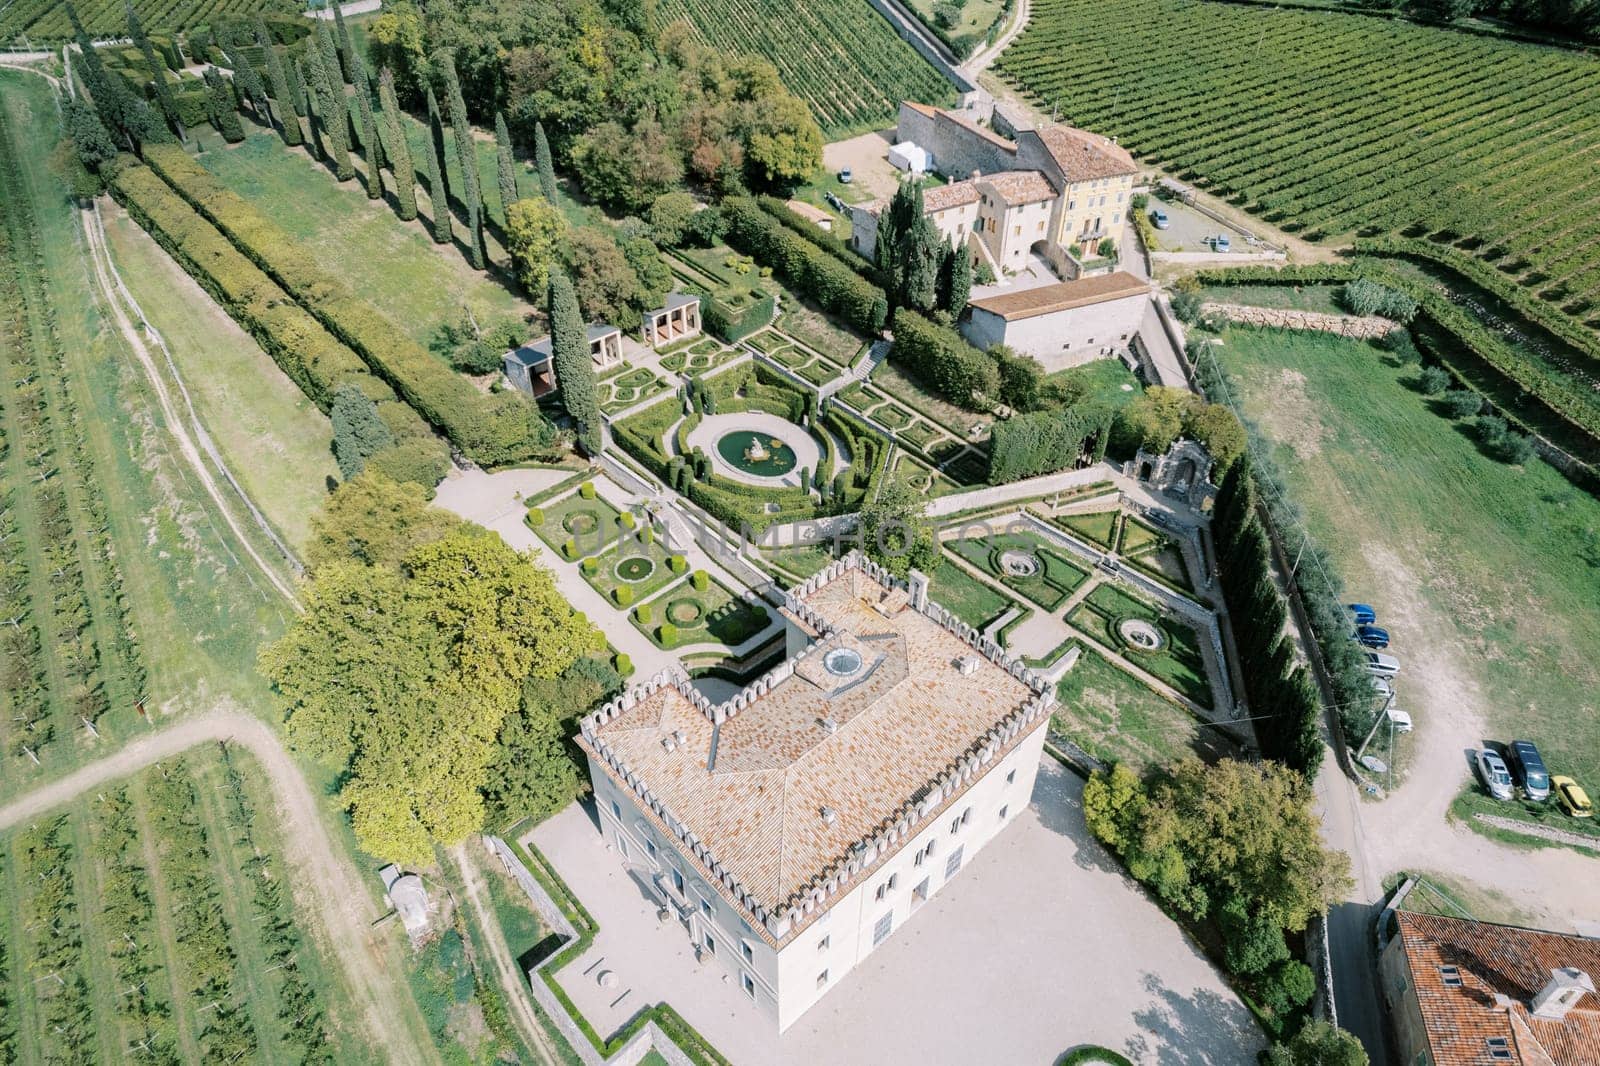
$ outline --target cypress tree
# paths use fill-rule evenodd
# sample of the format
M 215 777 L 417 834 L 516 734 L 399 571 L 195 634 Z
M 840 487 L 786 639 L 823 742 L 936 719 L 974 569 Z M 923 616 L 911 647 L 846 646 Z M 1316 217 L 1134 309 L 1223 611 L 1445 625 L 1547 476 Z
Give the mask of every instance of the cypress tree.
M 497 151 L 497 176 L 502 209 L 502 218 L 507 220 L 510 207 L 518 198 L 515 176 L 515 164 L 512 144 L 502 113 L 497 111 L 495 115 L 495 136 Z
M 289 68 L 289 72 L 297 115 L 305 117 L 314 124 L 313 109 L 311 105 L 311 86 L 300 61 L 294 60 Z
M 337 180 L 342 182 L 354 176 L 354 169 L 349 156 L 347 103 L 342 88 L 328 62 L 326 50 L 321 48 L 308 48 L 307 56 L 313 83 L 317 96 L 317 108 L 327 153 L 331 153 Z M 318 37 L 327 39 L 327 32 L 324 27 Z M 326 25 L 319 21 L 319 28 Z M 336 67 L 336 57 L 332 65 Z
M 436 99 L 431 86 L 427 90 L 426 99 L 429 122 L 429 145 L 427 179 L 433 215 L 433 233 L 436 243 L 448 243 L 451 239 L 451 216 L 448 201 L 448 190 L 444 182 L 443 135 Z
M 468 213 L 468 246 L 469 260 L 476 269 L 484 269 L 480 180 L 476 163 L 476 149 L 460 85 L 451 54 L 441 49 L 436 55 L 436 62 L 442 74 L 446 91 L 446 108 L 461 177 L 462 197 Z
M 403 115 L 398 104 L 392 73 L 387 66 L 380 71 L 379 84 L 380 104 L 383 112 L 388 144 L 387 154 L 390 168 L 395 180 L 399 218 L 409 221 L 417 217 L 414 170 L 405 131 Z
M 369 199 L 381 199 L 383 195 L 382 173 L 381 169 L 383 152 L 371 105 L 370 83 L 359 55 L 351 52 L 352 75 L 361 127 L 360 133 L 367 166 L 366 186 Z
M 265 53 L 269 80 L 272 88 L 272 95 L 277 105 L 278 119 L 280 134 L 287 145 L 296 146 L 303 143 L 303 133 L 298 120 L 301 111 L 298 94 L 292 86 L 281 59 L 269 36 L 263 19 L 259 15 L 256 20 L 256 41 Z
M 354 48 L 343 16 L 341 4 L 336 0 L 332 0 L 336 30 L 336 43 L 338 56 L 343 65 L 344 77 L 345 81 L 359 88 L 359 68 L 357 64 L 358 56 Z
M 235 72 L 235 82 L 241 89 L 241 103 L 248 98 L 257 122 L 271 128 L 273 121 L 266 91 L 258 72 L 241 54 L 229 51 L 225 53 Z
M 541 121 L 535 124 L 535 162 L 542 194 L 551 204 L 556 204 L 558 188 L 548 141 Z
M 231 87 L 215 67 L 208 67 L 203 74 L 207 90 L 207 108 L 212 124 L 228 143 L 237 143 L 243 140 L 245 135 L 236 107 L 236 101 Z
M 960 316 L 970 297 L 973 277 L 970 248 L 964 240 L 959 246 L 947 247 L 943 283 L 944 305 L 953 319 Z
M 577 425 L 579 446 L 591 457 L 599 456 L 603 445 L 596 385 L 585 325 L 573 285 L 565 273 L 558 270 L 551 273 L 547 311 L 550 322 L 553 368 L 565 407 Z
M 179 118 L 175 101 L 165 77 L 167 69 L 164 61 L 158 60 L 153 46 L 142 26 L 130 2 L 125 0 L 124 6 L 129 35 L 140 51 L 153 78 L 157 101 L 163 115 L 169 124 L 182 135 L 182 124 Z
M 336 390 L 330 410 L 330 417 L 333 433 L 332 449 L 342 477 L 347 481 L 362 472 L 368 458 L 378 451 L 393 444 L 394 436 L 379 415 L 374 403 L 354 385 L 346 383 Z
M 337 88 L 343 85 L 344 81 L 336 44 L 327 20 L 314 20 L 314 42 L 308 42 L 308 46 L 314 44 L 320 55 L 324 71 L 328 76 L 330 85 Z

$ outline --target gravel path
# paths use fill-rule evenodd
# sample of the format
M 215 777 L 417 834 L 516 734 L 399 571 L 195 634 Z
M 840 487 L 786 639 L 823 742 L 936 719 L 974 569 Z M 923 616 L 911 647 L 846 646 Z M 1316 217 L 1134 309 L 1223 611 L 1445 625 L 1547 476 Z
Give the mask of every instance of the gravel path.
M 217 708 L 183 720 L 128 743 L 124 748 L 0 807 L 0 833 L 9 830 L 100 787 L 208 741 L 239 744 L 258 758 L 271 783 L 285 839 L 295 844 L 285 855 L 294 870 L 298 896 L 320 917 L 356 1005 L 364 1017 L 365 1038 L 382 1043 L 388 1062 L 411 1064 L 437 1062 L 433 1044 L 413 999 L 405 990 L 384 943 L 388 935 L 373 936 L 371 925 L 381 916 L 352 861 L 332 842 L 319 810 L 319 802 L 276 733 L 264 722 L 244 712 Z

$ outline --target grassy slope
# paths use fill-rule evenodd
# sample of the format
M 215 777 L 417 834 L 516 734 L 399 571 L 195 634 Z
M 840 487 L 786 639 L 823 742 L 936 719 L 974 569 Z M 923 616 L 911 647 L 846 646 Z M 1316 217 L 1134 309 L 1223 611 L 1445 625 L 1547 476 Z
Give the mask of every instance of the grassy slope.
M 1055 716 L 1057 728 L 1090 754 L 1104 760 L 1125 761 L 1139 771 L 1193 751 L 1200 729 L 1190 713 L 1087 648 L 1057 686 L 1059 703 Z
M 1425 639 L 1455 650 L 1454 662 L 1475 684 L 1473 709 L 1506 740 L 1513 734 L 1537 741 L 1555 773 L 1567 772 L 1592 784 L 1600 779 L 1600 670 L 1595 666 L 1600 640 L 1600 503 L 1537 460 L 1522 470 L 1483 457 L 1467 434 L 1438 416 L 1412 387 L 1418 370 L 1396 367 L 1369 346 L 1320 335 L 1231 331 L 1226 336 L 1222 362 L 1241 382 L 1245 408 L 1280 445 L 1274 450 L 1315 535 L 1333 554 L 1353 591 L 1370 597 L 1380 613 L 1409 598 L 1428 631 L 1397 633 L 1396 654 L 1427 654 Z
M 309 515 L 322 503 L 326 478 L 338 474 L 330 452 L 332 434 L 329 421 L 280 370 L 250 336 L 237 326 L 139 226 L 121 212 L 106 211 L 109 243 L 126 285 L 166 344 L 184 379 L 199 416 L 232 471 L 269 520 L 295 547 L 303 544 L 309 531 Z
M 463 307 L 469 307 L 481 323 L 503 315 L 523 316 L 533 308 L 486 275 L 473 270 L 453 249 L 435 247 L 420 222 L 402 223 L 386 203 L 367 200 L 360 181 L 337 183 L 329 172 L 297 150 L 288 150 L 275 135 L 258 131 L 237 147 L 212 148 L 197 159 L 233 190 L 260 208 L 291 236 L 316 255 L 321 265 L 344 279 L 354 292 L 384 313 L 416 341 L 427 346 L 441 324 L 460 320 Z

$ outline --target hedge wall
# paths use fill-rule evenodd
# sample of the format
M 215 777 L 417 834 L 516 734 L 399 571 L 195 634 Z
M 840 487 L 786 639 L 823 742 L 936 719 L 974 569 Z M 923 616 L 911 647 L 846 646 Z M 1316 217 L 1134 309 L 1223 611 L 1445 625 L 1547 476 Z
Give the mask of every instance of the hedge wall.
M 1080 408 L 1068 408 L 1021 415 L 996 423 L 993 429 L 989 459 L 988 484 L 996 485 L 1073 467 L 1087 449 L 1093 462 L 1103 458 L 1114 414 L 1108 405 L 1085 405 Z
M 765 212 L 756 201 L 748 197 L 731 197 L 723 203 L 722 210 L 727 223 L 726 241 L 732 246 L 771 268 L 801 294 L 815 300 L 824 310 L 837 315 L 862 334 L 880 333 L 888 316 L 887 294 L 837 258 Z
M 334 336 L 346 344 L 428 421 L 442 430 L 471 459 L 485 465 L 505 465 L 550 453 L 556 433 L 531 399 L 513 389 L 487 396 L 419 345 L 409 339 L 391 320 L 355 295 L 302 251 L 282 230 L 222 184 L 176 145 L 149 145 L 144 156 L 150 167 Z
M 109 184 L 113 195 L 171 256 L 254 338 L 292 381 L 325 413 L 331 408 L 333 394 L 344 384 L 352 384 L 377 405 L 380 415 L 393 434 L 407 466 L 442 473 L 448 462 L 448 447 L 412 409 L 399 401 L 391 386 L 374 376 L 361 359 L 326 330 L 147 167 L 132 164 L 130 156 Z
M 905 308 L 899 308 L 894 317 L 894 340 L 888 357 L 941 397 L 962 407 L 972 409 L 976 393 L 993 397 L 999 389 L 999 371 L 995 359 L 973 347 L 954 330 L 940 326 L 924 316 Z

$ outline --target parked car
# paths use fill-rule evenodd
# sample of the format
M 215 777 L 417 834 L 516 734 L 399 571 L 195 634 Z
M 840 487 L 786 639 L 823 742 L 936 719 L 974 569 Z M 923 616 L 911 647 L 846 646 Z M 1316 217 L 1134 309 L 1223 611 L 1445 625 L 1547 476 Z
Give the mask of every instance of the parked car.
M 853 173 L 851 168 L 843 168 L 838 175 L 838 179 L 841 184 L 851 184 L 853 181 Z
M 1151 211 L 1150 215 L 1153 226 L 1159 230 L 1164 230 L 1169 228 L 1170 224 L 1169 216 L 1162 210 L 1158 208 Z
M 1386 702 L 1393 700 L 1395 693 L 1394 685 L 1386 678 L 1374 676 L 1370 679 L 1375 693 L 1378 697 Z
M 1212 238 L 1212 244 L 1215 251 L 1225 253 L 1231 251 L 1231 240 L 1227 234 L 1218 234 Z
M 1550 779 L 1558 804 L 1565 813 L 1576 818 L 1588 818 L 1593 816 L 1593 807 L 1589 798 L 1581 786 L 1571 777 L 1556 775 Z
M 1400 671 L 1400 662 L 1395 657 L 1375 651 L 1368 651 L 1365 655 L 1365 662 L 1364 667 L 1368 673 L 1383 679 L 1390 679 L 1396 676 Z
M 1383 649 L 1389 646 L 1390 640 L 1388 631 L 1375 625 L 1359 625 L 1354 632 L 1354 638 L 1365 647 L 1376 649 Z
M 1487 790 L 1494 799 L 1509 800 L 1513 798 L 1513 782 L 1505 763 L 1499 755 L 1490 749 L 1482 749 L 1477 753 L 1476 762 L 1477 770 Z
M 1532 742 L 1524 740 L 1513 740 L 1509 750 L 1509 763 L 1517 782 L 1529 800 L 1540 801 L 1548 799 L 1550 795 L 1550 781 L 1548 772 L 1536 747 Z
M 1408 733 L 1413 730 L 1413 721 L 1409 713 L 1391 704 L 1386 708 L 1385 713 L 1389 721 L 1397 732 Z
M 1355 625 L 1369 625 L 1376 622 L 1376 614 L 1374 608 L 1368 605 L 1360 603 L 1352 603 L 1346 605 Z

